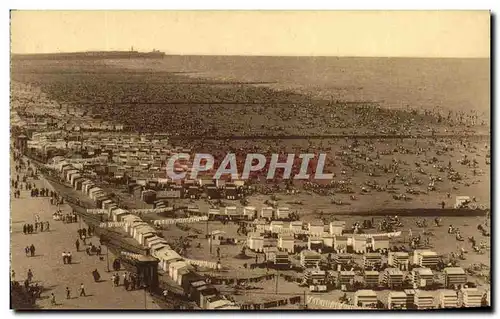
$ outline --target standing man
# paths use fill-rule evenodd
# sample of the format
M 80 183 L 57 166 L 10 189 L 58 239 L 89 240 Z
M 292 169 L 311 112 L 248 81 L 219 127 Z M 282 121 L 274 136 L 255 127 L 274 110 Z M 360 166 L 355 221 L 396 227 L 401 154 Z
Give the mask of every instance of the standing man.
M 75 245 L 77 252 L 79 252 L 80 244 L 79 240 L 77 239 L 75 243 Z
M 81 283 L 80 288 L 80 296 L 82 296 L 86 297 L 85 289 L 83 283 Z
M 70 287 L 66 287 L 66 299 L 71 299 L 71 292 L 69 288 Z

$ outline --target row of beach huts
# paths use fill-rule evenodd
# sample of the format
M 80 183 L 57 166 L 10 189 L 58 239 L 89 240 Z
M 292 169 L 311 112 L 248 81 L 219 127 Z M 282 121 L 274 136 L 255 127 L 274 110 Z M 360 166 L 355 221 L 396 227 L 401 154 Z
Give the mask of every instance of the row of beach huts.
M 110 199 L 109 195 L 92 181 L 81 177 L 79 171 L 72 166 L 65 163 L 61 163 L 55 166 L 60 173 L 62 178 L 76 190 L 81 192 L 91 199 L 95 201 L 97 207 L 107 211 L 108 219 L 117 222 L 122 222 L 124 231 L 141 245 L 148 248 L 151 255 L 159 261 L 158 266 L 168 277 L 183 289 L 184 293 L 190 297 L 201 309 L 239 309 L 241 308 L 221 294 L 215 287 L 206 282 L 205 278 L 194 271 L 194 265 L 199 267 L 217 269 L 220 265 L 212 262 L 192 260 L 184 258 L 171 248 L 165 239 L 159 236 L 156 229 L 137 216 L 124 209 L 119 208 L 117 204 Z

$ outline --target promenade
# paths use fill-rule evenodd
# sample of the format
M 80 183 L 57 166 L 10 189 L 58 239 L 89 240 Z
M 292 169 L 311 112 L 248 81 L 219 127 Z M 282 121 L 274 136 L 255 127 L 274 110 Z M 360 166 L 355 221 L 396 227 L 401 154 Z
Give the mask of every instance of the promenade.
M 33 281 L 44 287 L 41 297 L 35 302 L 39 308 L 46 309 L 156 309 L 160 307 L 154 303 L 151 296 L 143 290 L 127 291 L 122 285 L 115 288 L 111 281 L 112 272 L 107 272 L 106 259 L 106 247 L 102 246 L 103 260 L 94 255 L 90 256 L 86 254 L 82 244 L 78 253 L 75 246 L 78 227 L 87 227 L 83 222 L 65 224 L 61 221 L 52 220 L 52 214 L 57 210 L 56 206 L 50 204 L 50 197 L 32 197 L 23 185 L 20 198 L 15 198 L 11 194 L 11 269 L 15 271 L 15 280 L 23 284 L 29 269 L 33 272 Z M 23 231 L 23 224 L 28 223 L 35 224 L 35 214 L 40 215 L 40 221 L 50 223 L 50 231 L 37 232 L 25 235 Z M 50 184 L 41 177 L 39 181 L 27 180 L 34 183 L 39 188 L 43 187 L 51 189 Z M 27 257 L 24 248 L 32 244 L 36 247 L 35 257 Z M 62 255 L 64 251 L 72 253 L 72 264 L 63 264 Z M 99 270 L 101 277 L 101 282 L 95 282 L 91 272 L 95 269 Z M 83 282 L 87 296 L 79 297 L 79 287 Z M 11 177 L 16 178 L 15 163 L 11 158 Z M 71 212 L 71 208 L 66 205 L 61 205 L 62 214 Z M 71 299 L 66 299 L 66 286 L 71 290 Z M 50 298 L 52 292 L 56 298 L 56 305 L 52 305 Z M 95 236 L 90 241 L 98 246 L 100 240 Z M 110 266 L 115 257 L 109 252 L 109 259 Z M 124 275 L 122 270 L 119 275 Z

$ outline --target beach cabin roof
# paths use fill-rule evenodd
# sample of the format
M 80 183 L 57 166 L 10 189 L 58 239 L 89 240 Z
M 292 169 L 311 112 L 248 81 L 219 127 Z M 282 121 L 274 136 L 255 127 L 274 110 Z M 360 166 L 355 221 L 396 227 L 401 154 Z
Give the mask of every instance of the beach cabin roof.
M 170 264 L 170 268 L 175 269 L 177 270 L 188 266 L 189 264 L 184 261 L 176 261 L 178 262 L 174 262 Z
M 448 267 L 444 269 L 444 272 L 449 275 L 454 274 L 464 274 L 465 272 L 463 268 L 459 267 Z
M 137 232 L 143 234 L 154 233 L 157 231 L 154 228 L 149 225 L 147 226 L 141 227 L 137 229 Z
M 162 249 L 158 251 L 157 250 L 157 255 L 163 260 L 168 261 L 176 259 L 182 259 L 183 257 L 173 250 L 169 248 L 170 249 Z
M 346 222 L 344 221 L 332 221 L 330 224 L 330 225 L 335 226 L 345 226 L 346 224 Z
M 323 221 L 319 220 L 315 220 L 317 221 L 313 221 L 309 222 L 309 225 L 312 226 L 324 226 L 324 225 Z
M 399 291 L 391 291 L 390 293 L 389 291 L 389 296 L 393 298 L 406 298 L 406 296 L 407 296 L 405 292 Z
M 210 303 L 210 307 L 213 309 L 217 309 L 231 304 L 231 302 L 225 299 L 220 299 L 222 300 L 213 301 L 215 302 Z
M 427 268 L 417 268 L 415 269 L 414 270 L 414 271 L 419 273 L 421 275 L 433 275 L 433 273 L 431 269 Z
M 137 220 L 139 221 L 134 221 L 130 227 L 133 229 L 138 229 L 140 228 L 148 225 L 147 223 L 141 220 Z
M 164 248 L 171 249 L 166 242 L 160 241 L 159 241 L 151 244 L 150 247 L 151 251 L 156 251 L 160 252 L 162 248 Z
M 219 230 L 215 230 L 210 233 L 212 235 L 216 235 L 225 234 L 226 232 Z
M 165 239 L 160 237 L 156 235 L 155 236 L 149 239 L 148 244 L 149 247 L 152 247 L 153 244 L 158 243 L 162 243 L 162 242 L 166 243 L 166 240 Z
M 129 214 L 130 213 L 126 210 L 120 208 L 116 208 L 118 209 L 113 210 L 113 214 L 116 216 L 120 216 L 125 214 Z

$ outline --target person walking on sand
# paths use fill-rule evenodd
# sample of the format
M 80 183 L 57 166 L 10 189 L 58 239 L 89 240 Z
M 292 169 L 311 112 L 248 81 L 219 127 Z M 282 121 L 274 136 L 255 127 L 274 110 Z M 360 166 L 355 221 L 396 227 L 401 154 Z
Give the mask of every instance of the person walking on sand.
M 80 288 L 80 296 L 82 296 L 86 297 L 86 294 L 85 289 L 83 283 L 81 283 Z
M 66 287 L 66 299 L 71 299 L 71 292 L 69 288 L 70 287 Z
M 56 305 L 56 299 L 54 293 L 51 293 L 51 305 Z
M 35 255 L 35 246 L 32 244 L 30 247 L 30 251 L 31 257 L 34 257 Z
M 32 273 L 31 269 L 29 269 L 27 275 L 28 282 L 32 282 L 33 277 L 33 273 Z
M 79 240 L 77 239 L 75 243 L 75 245 L 77 252 L 79 252 L 80 244 Z

